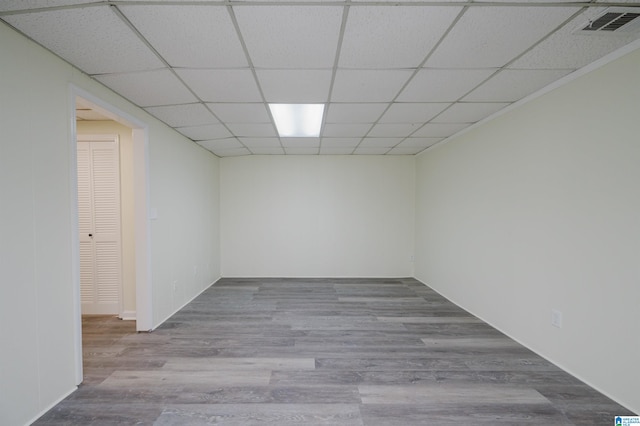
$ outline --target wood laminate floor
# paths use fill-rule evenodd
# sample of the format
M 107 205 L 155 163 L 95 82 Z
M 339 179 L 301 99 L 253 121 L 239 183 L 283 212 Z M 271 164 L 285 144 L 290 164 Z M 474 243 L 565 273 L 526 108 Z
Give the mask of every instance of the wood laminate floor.
M 84 381 L 79 389 L 43 416 L 36 425 L 268 425 L 457 425 L 611 425 L 614 416 L 633 414 L 451 303 L 414 279 L 222 279 L 152 333 L 135 333 L 133 323 L 109 317 L 83 318 Z

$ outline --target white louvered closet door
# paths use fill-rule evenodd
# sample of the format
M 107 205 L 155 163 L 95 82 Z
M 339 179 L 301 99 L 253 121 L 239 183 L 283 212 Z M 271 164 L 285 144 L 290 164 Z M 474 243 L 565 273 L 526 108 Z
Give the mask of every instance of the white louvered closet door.
M 121 258 L 119 153 L 118 136 L 78 136 L 77 160 L 78 164 L 78 194 L 80 249 L 80 271 L 82 314 L 121 314 L 122 263 Z

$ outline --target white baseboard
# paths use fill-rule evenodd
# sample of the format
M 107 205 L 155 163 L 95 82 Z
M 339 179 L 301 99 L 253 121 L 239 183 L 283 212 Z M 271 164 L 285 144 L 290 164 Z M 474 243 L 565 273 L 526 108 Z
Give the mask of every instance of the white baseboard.
M 218 278 L 215 280 L 191 298 L 176 309 L 169 315 L 162 320 L 157 324 L 150 330 L 148 331 L 152 331 L 156 329 L 166 321 L 187 305 L 190 303 L 201 294 L 221 279 L 222 278 Z
M 136 320 L 136 311 L 123 311 L 119 316 L 120 319 L 125 320 Z
M 460 305 L 439 291 L 430 286 L 425 282 L 416 277 L 413 277 L 419 282 L 437 293 L 449 301 L 487 324 L 532 352 L 541 357 L 570 375 L 579 380 L 630 411 L 636 413 L 638 412 L 637 407 L 631 407 L 620 401 L 609 392 L 594 384 L 589 380 L 583 377 L 583 375 L 575 372 L 572 369 L 565 367 L 563 363 L 551 358 L 541 351 L 534 349 L 520 339 L 489 321 L 483 316 L 481 316 L 461 305 Z

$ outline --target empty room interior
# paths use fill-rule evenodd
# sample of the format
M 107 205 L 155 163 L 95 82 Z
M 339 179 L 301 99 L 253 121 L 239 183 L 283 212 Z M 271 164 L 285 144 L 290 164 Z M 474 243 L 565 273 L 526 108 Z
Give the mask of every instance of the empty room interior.
M 277 425 L 300 424 L 373 425 L 585 425 L 618 424 L 640 414 L 640 83 L 640 1 L 490 1 L 224 0 L 7 0 L 0 2 L 0 219 L 0 425 L 38 424 Z

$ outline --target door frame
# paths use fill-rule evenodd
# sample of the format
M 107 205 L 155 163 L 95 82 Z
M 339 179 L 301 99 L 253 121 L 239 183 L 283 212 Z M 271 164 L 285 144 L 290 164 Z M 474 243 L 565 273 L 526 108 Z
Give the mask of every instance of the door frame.
M 132 129 L 134 173 L 133 180 L 135 204 L 134 236 L 135 242 L 136 308 L 136 331 L 149 331 L 153 329 L 152 310 L 152 295 L 150 237 L 150 226 L 148 218 L 149 182 L 149 130 L 147 124 L 87 91 L 70 83 L 69 87 L 70 129 L 69 147 L 70 189 L 71 214 L 72 272 L 74 307 L 74 338 L 76 373 L 76 384 L 80 384 L 83 379 L 82 356 L 82 326 L 80 288 L 80 262 L 77 189 L 77 141 L 76 118 L 76 98 L 80 98 L 94 110 Z

